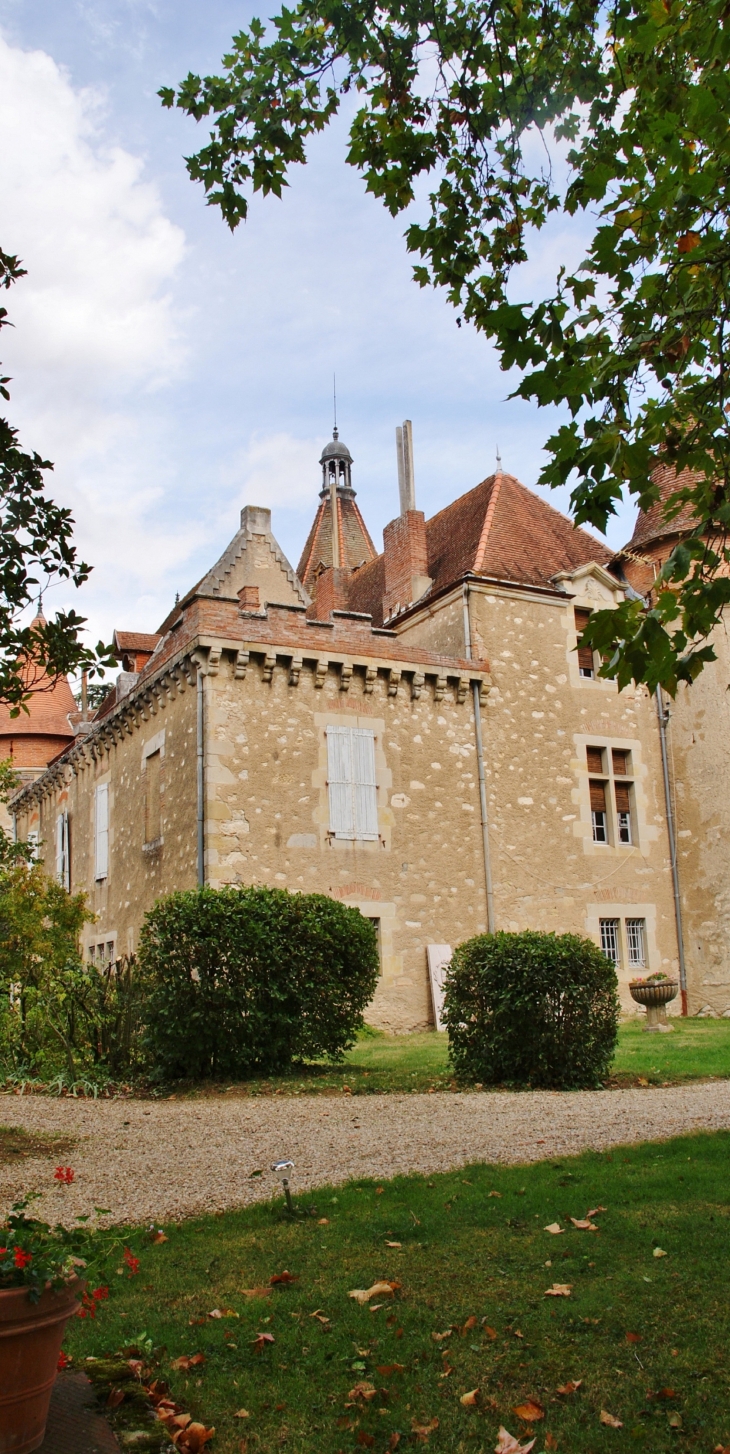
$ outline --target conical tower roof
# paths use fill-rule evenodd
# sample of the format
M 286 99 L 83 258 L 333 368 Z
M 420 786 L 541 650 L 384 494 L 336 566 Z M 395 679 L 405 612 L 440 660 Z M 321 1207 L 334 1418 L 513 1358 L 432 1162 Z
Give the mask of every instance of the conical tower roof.
M 353 570 L 375 559 L 377 554 L 356 501 L 356 494 L 351 484 L 352 455 L 335 428 L 332 440 L 323 449 L 320 461 L 323 471 L 323 484 L 320 494 L 320 503 L 297 569 L 298 578 L 309 594 L 314 594 L 314 585 L 318 571 L 323 567 L 333 566 Z M 332 499 L 329 481 L 333 476 L 336 480 L 336 499 L 338 516 L 339 556 L 337 562 L 333 558 Z
M 75 738 L 69 715 L 78 711 L 67 677 L 63 676 L 52 681 L 45 671 L 31 666 L 26 674 L 32 692 L 25 709 L 21 708 L 19 715 L 13 719 L 9 705 L 0 704 L 0 758 L 11 757 L 17 767 L 43 767 Z M 45 622 L 44 617 L 38 614 L 32 623 L 34 627 Z
M 652 481 L 659 486 L 660 498 L 646 510 L 640 510 L 628 549 L 645 548 L 668 537 L 693 531 L 695 517 L 691 504 L 684 504 L 678 514 L 668 519 L 665 512 L 668 503 L 677 492 L 696 484 L 700 476 L 688 468 L 677 474 L 672 466 L 658 465 L 652 473 Z

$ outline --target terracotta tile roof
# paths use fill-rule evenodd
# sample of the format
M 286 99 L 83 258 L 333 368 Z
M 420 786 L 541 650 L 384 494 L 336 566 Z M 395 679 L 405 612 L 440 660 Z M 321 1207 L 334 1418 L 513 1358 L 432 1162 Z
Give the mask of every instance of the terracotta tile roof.
M 677 491 L 693 485 L 701 476 L 686 468 L 678 476 L 672 466 L 660 465 L 652 472 L 652 480 L 659 486 L 660 498 L 647 510 L 640 511 L 628 549 L 637 549 L 661 538 L 691 531 L 693 527 L 694 516 L 691 505 L 686 504 L 673 519 L 667 520 L 664 511 L 668 502 Z
M 340 530 L 340 567 L 355 568 L 375 558 L 376 551 L 354 496 L 354 491 L 338 489 L 338 514 Z M 315 519 L 309 533 L 297 570 L 297 575 L 307 591 L 313 594 L 315 573 L 320 564 L 332 565 L 332 521 L 330 496 L 326 495 L 320 502 Z
M 161 636 L 157 633 L 148 633 L 114 630 L 114 644 L 119 652 L 153 652 Z
M 33 683 L 31 698 L 27 704 L 28 711 L 21 710 L 17 718 L 11 718 L 9 706 L 0 705 L 0 738 L 17 739 L 38 736 L 73 740 L 74 734 L 68 715 L 77 711 L 77 705 L 66 677 L 61 677 L 51 684 L 47 675 L 43 672 Z M 55 744 L 52 749 L 54 753 L 59 749 Z M 6 755 L 0 747 L 0 756 Z
M 559 571 L 572 570 L 593 560 L 605 565 L 612 557 L 611 552 L 589 533 L 573 526 L 571 521 L 509 474 L 493 475 L 426 521 L 428 572 L 433 581 L 432 594 L 442 590 L 469 573 L 536 586 L 548 586 Z M 349 590 L 350 609 L 370 612 L 376 625 L 382 624 L 382 603 L 384 587 L 384 561 L 381 555 L 353 575 Z

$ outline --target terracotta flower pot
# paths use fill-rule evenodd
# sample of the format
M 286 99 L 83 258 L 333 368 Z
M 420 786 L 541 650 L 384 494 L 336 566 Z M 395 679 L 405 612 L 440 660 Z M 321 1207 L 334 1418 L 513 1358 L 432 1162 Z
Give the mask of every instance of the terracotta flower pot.
M 667 1020 L 665 1005 L 675 999 L 679 989 L 679 981 L 666 979 L 667 980 L 644 981 L 629 984 L 629 990 L 634 1001 L 645 1006 L 647 1011 L 645 1030 L 668 1031 L 672 1029 Z
M 60 1290 L 48 1288 L 37 1303 L 31 1303 L 25 1287 L 0 1290 L 0 1454 L 29 1454 L 40 1446 L 44 1439 L 51 1392 L 56 1376 L 59 1355 L 67 1322 L 76 1311 L 83 1283 L 76 1279 Z

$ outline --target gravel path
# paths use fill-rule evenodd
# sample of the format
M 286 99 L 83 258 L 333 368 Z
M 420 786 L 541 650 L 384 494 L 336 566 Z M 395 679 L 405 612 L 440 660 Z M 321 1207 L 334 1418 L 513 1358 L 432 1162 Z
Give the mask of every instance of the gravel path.
M 176 1220 L 191 1214 L 216 1211 L 266 1198 L 277 1185 L 268 1170 L 274 1160 L 285 1155 L 295 1162 L 294 1192 L 358 1177 L 386 1178 L 400 1173 L 444 1171 L 475 1161 L 517 1163 L 643 1140 L 656 1140 L 697 1129 L 730 1129 L 730 1084 L 729 1080 L 674 1087 L 566 1093 L 409 1094 L 335 1099 L 319 1097 L 175 1101 L 128 1101 L 82 1102 L 0 1094 L 0 1125 L 78 1138 L 76 1147 L 62 1158 L 74 1167 L 77 1179 L 69 1189 L 52 1186 L 53 1159 L 35 1158 L 0 1168 L 0 1209 L 21 1191 L 52 1187 L 39 1206 L 46 1217 L 67 1220 L 96 1206 L 110 1207 L 114 1221 Z M 252 1180 L 251 1173 L 261 1167 L 265 1174 Z

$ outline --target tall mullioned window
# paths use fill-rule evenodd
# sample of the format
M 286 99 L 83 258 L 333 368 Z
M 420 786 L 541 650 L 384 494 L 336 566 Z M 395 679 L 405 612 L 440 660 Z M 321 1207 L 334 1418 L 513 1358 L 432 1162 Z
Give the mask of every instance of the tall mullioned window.
M 591 647 L 578 645 L 578 658 L 579 676 L 590 679 L 595 678 L 595 660 L 594 653 Z M 579 640 L 589 621 L 591 614 L 590 610 L 574 607 L 575 625 Z
M 377 841 L 379 837 L 377 806 L 377 789 L 375 767 L 375 735 L 373 730 L 330 725 L 327 730 L 328 784 L 330 832 L 337 839 Z
M 588 770 L 593 842 L 629 846 L 635 843 L 632 770 L 631 753 L 628 749 L 611 748 L 587 745 L 586 750 L 586 763 Z
M 109 826 L 108 783 L 97 785 L 95 791 L 94 814 L 95 838 L 95 877 L 97 881 L 104 880 L 108 877 L 109 863 Z

